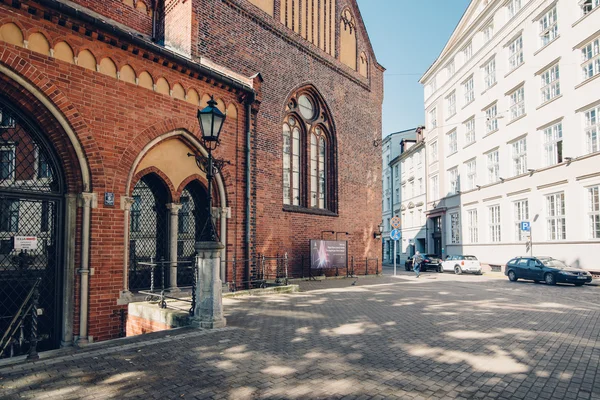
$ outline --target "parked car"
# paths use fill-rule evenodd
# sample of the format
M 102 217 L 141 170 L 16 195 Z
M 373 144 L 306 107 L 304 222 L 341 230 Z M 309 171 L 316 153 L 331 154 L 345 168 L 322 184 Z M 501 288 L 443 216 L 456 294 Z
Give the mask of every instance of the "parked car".
M 440 271 L 440 266 L 442 261 L 440 256 L 435 255 L 431 254 L 423 254 L 424 259 L 421 265 L 421 272 L 425 272 L 429 270 Z M 405 271 L 412 271 L 413 267 L 413 256 L 409 257 L 405 263 Z
M 511 282 L 520 279 L 532 280 L 537 283 L 543 281 L 550 285 L 558 283 L 569 283 L 577 286 L 581 286 L 585 283 L 590 283 L 592 280 L 592 275 L 587 271 L 569 267 L 564 262 L 548 257 L 517 257 L 509 261 L 506 266 L 505 273 Z
M 439 272 L 452 272 L 452 271 L 456 274 L 460 274 L 464 272 L 475 273 L 473 274 L 481 275 L 483 270 L 479 261 L 475 256 L 467 255 L 449 255 L 441 264 Z

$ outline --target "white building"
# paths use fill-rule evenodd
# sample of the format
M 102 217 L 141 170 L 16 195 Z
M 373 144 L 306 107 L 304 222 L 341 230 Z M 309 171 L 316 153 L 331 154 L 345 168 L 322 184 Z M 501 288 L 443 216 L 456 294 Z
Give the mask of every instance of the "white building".
M 513 256 L 526 254 L 530 251 L 525 235 L 518 229 L 521 221 L 531 221 L 534 255 L 546 255 L 561 259 L 572 265 L 594 270 L 600 269 L 597 254 L 600 243 L 600 141 L 600 0 L 478 0 L 471 3 L 439 57 L 420 80 L 425 87 L 426 137 L 428 156 L 428 251 L 440 254 L 473 254 L 491 265 L 503 265 Z
M 405 139 L 410 139 L 414 140 L 416 137 L 416 129 L 411 129 L 389 134 L 382 142 L 382 159 L 383 163 L 382 170 L 382 203 L 382 218 L 384 229 L 382 235 L 382 258 L 384 263 L 388 263 L 393 262 L 393 242 L 390 238 L 391 226 L 390 221 L 393 216 L 399 215 L 401 198 L 400 187 L 400 169 L 399 164 L 393 162 L 399 158 L 401 150 L 401 142 Z M 397 255 L 400 251 L 398 246 Z

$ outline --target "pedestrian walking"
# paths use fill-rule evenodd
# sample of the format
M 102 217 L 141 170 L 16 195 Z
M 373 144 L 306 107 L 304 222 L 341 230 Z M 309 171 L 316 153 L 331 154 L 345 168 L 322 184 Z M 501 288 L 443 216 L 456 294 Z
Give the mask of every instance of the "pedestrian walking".
M 416 278 L 419 278 L 420 274 L 421 264 L 422 263 L 424 259 L 420 252 L 418 251 L 417 251 L 413 259 L 413 271 L 415 272 L 416 276 Z

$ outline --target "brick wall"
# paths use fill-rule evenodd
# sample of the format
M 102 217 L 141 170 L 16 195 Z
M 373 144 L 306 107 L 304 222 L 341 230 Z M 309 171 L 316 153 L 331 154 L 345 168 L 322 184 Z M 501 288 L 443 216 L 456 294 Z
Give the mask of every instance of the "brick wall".
M 97 13 L 112 19 L 122 24 L 138 31 L 146 35 L 152 35 L 152 0 L 140 0 L 132 1 L 132 3 L 137 4 L 136 2 L 143 2 L 146 7 L 146 12 L 128 5 L 122 0 L 71 0 L 72 2 L 87 8 Z

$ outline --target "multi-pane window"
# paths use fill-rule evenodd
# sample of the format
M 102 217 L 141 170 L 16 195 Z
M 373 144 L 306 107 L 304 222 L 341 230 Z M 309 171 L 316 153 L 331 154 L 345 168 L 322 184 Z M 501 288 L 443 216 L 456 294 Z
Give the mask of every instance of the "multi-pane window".
M 508 47 L 509 51 L 509 70 L 513 70 L 519 66 L 524 62 L 523 41 L 522 35 L 519 35 L 515 40 L 510 43 Z
M 521 222 L 525 222 L 529 220 L 529 215 L 528 200 L 520 200 L 515 202 L 514 203 L 514 213 L 515 219 L 514 223 L 515 227 L 515 237 L 517 241 L 523 241 L 527 239 L 524 233 L 521 229 Z
M 586 148 L 588 153 L 600 151 L 600 145 L 599 141 L 600 131 L 600 106 L 598 106 L 589 110 L 584 113 L 585 123 L 586 143 L 587 147 Z
M 400 197 L 399 188 L 396 188 L 395 191 L 396 199 L 395 197 L 395 202 L 399 202 L 400 201 Z
M 565 205 L 564 193 L 557 193 L 546 196 L 547 212 L 547 230 L 548 240 L 566 240 L 566 228 Z
M 510 115 L 511 121 L 517 119 L 525 114 L 524 93 L 524 86 L 517 89 L 510 94 Z
M 412 199 L 415 195 L 414 188 L 414 181 L 411 181 L 410 184 L 410 196 Z
M 437 200 L 439 197 L 439 182 L 438 175 L 435 175 L 430 178 L 431 193 L 431 197 L 430 200 Z
M 0 231 L 5 232 L 18 232 L 19 220 L 19 200 L 0 199 Z
M 600 73 L 600 38 L 596 38 L 596 39 L 586 45 L 582 49 L 582 63 L 583 79 L 585 80 L 590 78 Z
M 311 135 L 311 197 L 310 206 L 325 209 L 326 187 L 326 173 L 325 169 L 326 161 L 327 148 L 326 140 L 322 131 L 318 126 Z M 388 187 L 391 187 L 391 177 L 388 175 Z
M 489 206 L 488 211 L 489 215 L 488 219 L 489 225 L 489 236 L 490 242 L 501 242 L 501 230 L 500 209 L 500 205 Z
M 527 158 L 526 137 L 514 142 L 513 142 L 511 146 L 512 148 L 513 176 L 521 175 L 527 172 Z
M 476 209 L 474 210 L 470 210 L 467 212 L 468 226 L 469 242 L 472 244 L 478 243 L 478 218 L 477 211 Z
M 483 31 L 484 41 L 484 43 L 488 43 L 493 37 L 494 33 L 494 27 L 493 23 L 491 23 L 485 27 Z
M 541 75 L 541 98 L 542 104 L 560 95 L 560 82 L 559 65 L 557 64 L 544 71 Z
M 475 188 L 476 186 L 476 159 L 474 159 L 469 161 L 465 163 L 467 181 L 466 182 L 466 188 L 467 190 L 471 190 Z
M 190 198 L 186 196 L 180 198 L 181 205 L 181 209 L 179 210 L 178 223 L 178 233 L 188 233 L 192 232 L 192 214 Z
M 548 44 L 558 36 L 557 12 L 556 5 L 544 15 L 539 21 L 539 33 L 541 45 L 542 47 Z
M 455 63 L 453 58 L 448 64 L 446 67 L 447 73 L 448 78 L 451 78 L 455 73 Z
M 582 10 L 582 14 L 585 15 L 589 13 L 594 9 L 600 5 L 600 0 L 580 0 L 579 3 Z
M 460 230 L 461 232 L 460 223 L 460 215 L 457 211 L 456 213 L 451 213 L 450 215 L 451 229 L 451 243 L 454 244 L 459 244 L 461 243 Z
M 283 125 L 283 200 L 284 204 L 300 205 L 300 192 L 301 168 L 300 164 L 301 154 L 301 133 L 298 121 L 293 117 L 289 117 Z
M 9 179 L 13 179 L 15 170 L 15 147 L 12 145 L 4 145 L 0 147 L 0 179 L 4 180 Z
M 459 172 L 457 167 L 453 168 L 448 171 L 449 175 L 450 189 L 450 194 L 455 194 L 459 193 L 460 189 L 460 177 Z
M 549 166 L 557 164 L 563 161 L 562 123 L 558 123 L 543 130 L 544 149 L 545 159 L 545 166 Z
M 499 181 L 499 150 L 494 151 L 487 154 L 487 161 L 488 179 L 488 183 L 494 183 Z
M 448 150 L 448 154 L 450 155 L 456 153 L 458 149 L 457 138 L 457 131 L 455 130 L 447 134 Z
M 485 110 L 486 120 L 486 134 L 488 134 L 498 130 L 497 108 L 496 104 L 492 105 L 492 106 Z
M 600 198 L 599 194 L 600 190 L 600 186 L 596 186 L 594 187 L 588 188 L 588 205 L 589 203 L 588 212 L 589 217 L 590 237 L 592 239 L 600 239 Z
M 464 103 L 466 105 L 474 101 L 474 80 L 472 75 L 471 77 L 464 82 L 463 83 Z
M 483 67 L 484 71 L 484 81 L 485 87 L 486 89 L 491 87 L 492 86 L 496 83 L 496 65 L 495 58 L 493 58 Z
M 467 145 L 472 143 L 475 142 L 475 121 L 474 117 L 468 120 L 464 123 L 465 129 L 465 141 Z
M 429 120 L 431 129 L 436 128 L 437 126 L 437 110 L 438 109 L 434 108 L 429 112 Z
M 420 151 L 415 153 L 416 165 L 419 166 L 421 165 L 422 161 L 421 157 L 421 153 Z
M 446 97 L 446 101 L 448 117 L 450 117 L 456 114 L 456 94 L 454 90 L 450 95 Z
M 432 93 L 436 91 L 437 89 L 437 83 L 436 76 L 432 77 L 432 78 L 430 82 L 430 85 Z
M 463 49 L 463 55 L 464 63 L 468 62 L 472 57 L 473 55 L 473 51 L 472 42 L 469 42 Z
M 133 203 L 131 204 L 130 217 L 130 232 L 140 232 L 140 217 L 141 213 L 142 197 L 139 195 L 133 195 Z
M 508 17 L 511 18 L 522 8 L 522 0 L 510 0 L 507 6 L 508 13 Z
M 431 162 L 436 162 L 438 159 L 438 154 L 437 141 L 435 141 L 430 144 L 430 157 L 429 157 Z
M 44 178 L 50 178 L 52 174 L 51 169 L 46 156 L 44 152 L 38 152 L 37 177 L 41 179 Z
M 418 194 L 420 195 L 424 193 L 423 186 L 423 180 L 424 179 L 420 178 L 418 180 L 418 190 L 419 190 Z

